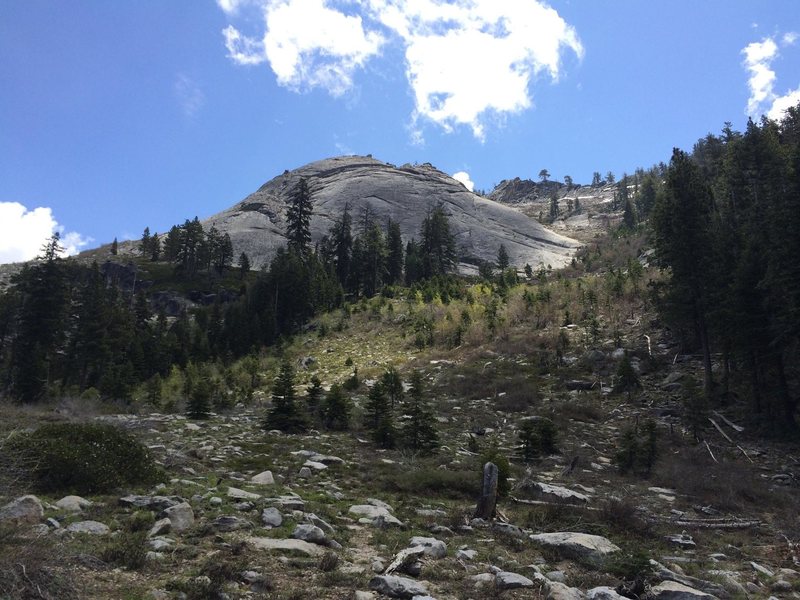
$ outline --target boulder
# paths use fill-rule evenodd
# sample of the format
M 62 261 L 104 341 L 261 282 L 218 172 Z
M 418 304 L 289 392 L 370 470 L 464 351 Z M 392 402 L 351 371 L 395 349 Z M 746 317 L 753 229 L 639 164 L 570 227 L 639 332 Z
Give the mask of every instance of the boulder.
M 320 545 L 326 545 L 327 539 L 325 532 L 320 528 L 310 524 L 298 524 L 295 528 L 291 535 L 291 538 L 301 540 Z
M 75 533 L 79 533 L 93 535 L 105 535 L 110 533 L 110 528 L 105 524 L 92 520 L 88 520 L 70 524 L 66 529 L 68 532 Z
M 529 537 L 533 542 L 556 551 L 561 555 L 567 558 L 599 560 L 612 553 L 616 552 L 621 549 L 604 537 L 582 533 L 566 532 L 557 532 L 532 535 Z
M 272 527 L 278 527 L 282 524 L 283 520 L 281 512 L 277 509 L 273 507 L 268 507 L 270 508 L 265 508 L 262 512 L 261 518 L 264 525 Z
M 69 512 L 81 512 L 83 509 L 91 506 L 92 502 L 79 496 L 74 495 L 70 495 L 62 498 L 55 503 L 55 506 L 61 510 Z
M 301 540 L 297 539 L 280 539 L 272 538 L 255 537 L 246 539 L 249 543 L 258 550 L 285 552 L 297 552 L 307 556 L 316 557 L 322 556 L 326 551 L 324 547 Z
M 214 529 L 220 532 L 229 532 L 244 529 L 249 529 L 253 527 L 253 524 L 249 521 L 236 516 L 226 515 L 222 515 L 213 520 L 211 524 Z
M 161 511 L 165 510 L 170 507 L 184 502 L 184 499 L 177 497 L 130 495 L 119 499 L 121 505 L 132 508 L 144 508 L 152 510 Z
M 169 518 L 164 518 L 156 521 L 148 533 L 147 537 L 152 538 L 169 532 L 172 526 L 171 522 Z M 152 549 L 156 550 L 155 548 Z
M 544 587 L 546 592 L 545 596 L 546 600 L 585 600 L 586 596 L 581 590 L 571 587 L 559 582 L 547 582 Z
M 716 600 L 717 597 L 699 590 L 674 581 L 664 581 L 658 585 L 651 588 L 651 597 L 655 600 Z
M 422 547 L 425 555 L 435 559 L 439 559 L 444 558 L 447 554 L 447 547 L 444 542 L 431 537 L 424 537 L 416 536 L 411 538 L 410 543 L 410 547 L 418 546 Z
M 529 491 L 535 498 L 550 502 L 573 504 L 586 504 L 589 500 L 588 496 L 564 487 L 547 484 L 539 482 L 535 482 L 525 487 L 526 491 Z
M 21 523 L 37 523 L 43 519 L 44 511 L 41 501 L 35 495 L 26 495 L 16 499 L 0 508 L 0 521 L 11 521 Z
M 173 532 L 181 533 L 194 526 L 195 518 L 193 510 L 187 502 L 183 502 L 168 508 L 164 511 L 165 516 L 170 520 Z
M 498 590 L 509 590 L 523 588 L 529 588 L 535 586 L 532 580 L 519 574 L 505 571 L 501 571 L 495 574 L 495 585 Z
M 229 487 L 227 491 L 227 497 L 237 500 L 258 500 L 262 496 L 256 493 L 250 492 L 233 487 Z
M 604 586 L 600 586 L 591 589 L 587 591 L 586 596 L 587 600 L 627 600 L 625 597 L 616 592 L 614 588 Z
M 428 594 L 427 590 L 423 584 L 415 580 L 399 576 L 385 575 L 381 575 L 372 578 L 369 583 L 369 587 L 381 594 L 395 598 L 410 599 L 416 596 L 424 596 Z
M 383 506 L 376 506 L 371 503 L 366 505 L 354 505 L 349 508 L 349 513 L 362 517 L 368 522 L 375 525 L 405 527 L 402 522 L 391 514 L 390 509 Z
M 271 471 L 264 471 L 260 473 L 251 477 L 250 482 L 257 485 L 272 485 L 275 483 L 273 475 Z

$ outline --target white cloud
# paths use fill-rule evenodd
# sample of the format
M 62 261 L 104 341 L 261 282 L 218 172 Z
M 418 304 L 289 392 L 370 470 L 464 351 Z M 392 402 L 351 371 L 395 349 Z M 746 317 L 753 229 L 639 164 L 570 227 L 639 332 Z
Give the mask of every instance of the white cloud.
M 197 83 L 187 76 L 179 73 L 174 84 L 174 93 L 185 115 L 190 118 L 196 117 L 205 103 L 205 96 Z
M 487 120 L 522 111 L 532 106 L 531 84 L 542 73 L 557 81 L 561 71 L 561 58 L 564 50 L 571 50 L 581 59 L 584 50 L 575 30 L 562 19 L 556 11 L 538 0 L 500 2 L 494 0 L 312 0 L 261 0 L 266 28 L 262 39 L 244 36 L 231 25 L 223 31 L 229 56 L 235 63 L 250 65 L 268 61 L 280 85 L 299 91 L 319 87 L 338 97 L 353 88 L 353 76 L 391 40 L 399 41 L 405 52 L 406 75 L 415 103 L 411 130 L 414 141 L 421 141 L 420 120 L 433 122 L 448 131 L 459 125 L 468 125 L 476 137 L 483 139 Z M 232 0 L 218 0 L 220 6 L 236 3 Z
M 0 264 L 30 260 L 39 255 L 42 246 L 57 230 L 61 235 L 61 243 L 65 248 L 68 255 L 75 254 L 91 242 L 91 238 L 86 238 L 75 232 L 64 233 L 64 228 L 57 223 L 49 207 L 40 207 L 30 210 L 18 202 L 0 202 Z
M 769 119 L 776 120 L 783 120 L 785 111 L 790 108 L 800 104 L 800 86 L 797 89 L 789 91 L 788 93 L 773 100 L 772 105 L 766 114 Z
M 468 173 L 464 171 L 460 171 L 453 174 L 452 177 L 456 180 L 463 184 L 469 191 L 474 191 L 474 183 L 471 179 Z
M 784 117 L 785 110 L 800 103 L 800 88 L 790 91 L 783 95 L 778 95 L 775 91 L 777 76 L 772 66 L 773 61 L 780 56 L 778 45 L 773 38 L 768 37 L 760 42 L 754 42 L 745 47 L 742 52 L 745 56 L 743 65 L 749 74 L 748 85 L 750 92 L 747 105 L 746 112 L 750 117 L 757 117 L 764 113 L 769 119 L 778 120 Z M 790 32 L 783 35 L 781 39 L 781 46 L 792 46 L 798 37 L 798 33 Z
M 217 0 L 218 6 L 227 14 L 235 14 L 239 9 L 247 0 Z
M 742 52 L 745 56 L 743 65 L 749 73 L 748 86 L 750 90 L 746 112 L 751 116 L 757 116 L 761 109 L 763 104 L 774 97 L 774 86 L 776 75 L 770 65 L 778 53 L 778 47 L 771 38 L 767 38 L 761 42 L 754 42 L 745 47 Z

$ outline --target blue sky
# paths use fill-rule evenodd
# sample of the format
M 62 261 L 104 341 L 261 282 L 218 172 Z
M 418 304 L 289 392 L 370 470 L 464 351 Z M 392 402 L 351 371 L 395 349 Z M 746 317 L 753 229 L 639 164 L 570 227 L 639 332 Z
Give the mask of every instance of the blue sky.
M 230 206 L 284 170 L 338 154 L 368 154 L 393 164 L 430 162 L 447 173 L 465 172 L 478 189 L 488 190 L 505 178 L 534 178 L 545 167 L 554 178 L 588 182 L 594 170 L 619 174 L 668 159 L 673 146 L 688 148 L 707 132 L 719 132 L 726 120 L 741 130 L 748 115 L 777 114 L 800 95 L 800 7 L 795 0 L 720 0 L 554 1 L 548 4 L 532 0 L 146 0 L 134 2 L 6 0 L 0 13 L 0 262 L 30 258 L 52 230 L 60 230 L 72 250 L 139 235 L 145 226 L 159 232 L 196 215 L 205 217 Z

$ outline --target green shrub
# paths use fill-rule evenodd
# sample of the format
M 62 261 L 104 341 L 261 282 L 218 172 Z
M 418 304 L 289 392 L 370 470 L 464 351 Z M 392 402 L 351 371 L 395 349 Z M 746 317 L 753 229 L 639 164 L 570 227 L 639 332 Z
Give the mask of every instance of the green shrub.
M 519 439 L 520 443 L 519 450 L 524 461 L 528 462 L 542 455 L 547 455 L 557 453 L 557 431 L 553 422 L 547 418 L 536 418 L 524 422 L 519 433 Z
M 101 552 L 101 557 L 103 561 L 132 570 L 137 570 L 144 566 L 146 562 L 147 546 L 147 531 L 126 531 L 115 537 Z
M 31 476 L 36 487 L 43 491 L 69 491 L 79 494 L 105 493 L 126 484 L 155 483 L 162 475 L 144 446 L 132 434 L 111 425 L 55 423 L 44 425 L 32 433 L 20 435 L 13 442 L 14 450 L 24 456 L 33 466 Z
M 497 446 L 493 444 L 480 456 L 479 469 L 481 476 L 481 481 L 483 476 L 483 467 L 488 462 L 494 463 L 498 468 L 498 487 L 497 489 L 499 497 L 507 497 L 510 491 L 510 485 L 508 481 L 511 469 L 509 460 L 500 450 Z
M 617 450 L 614 457 L 614 461 L 622 474 L 631 472 L 648 476 L 656 460 L 658 452 L 657 443 L 657 430 L 655 421 L 648 419 L 641 428 L 630 426 L 623 429 L 617 444 Z

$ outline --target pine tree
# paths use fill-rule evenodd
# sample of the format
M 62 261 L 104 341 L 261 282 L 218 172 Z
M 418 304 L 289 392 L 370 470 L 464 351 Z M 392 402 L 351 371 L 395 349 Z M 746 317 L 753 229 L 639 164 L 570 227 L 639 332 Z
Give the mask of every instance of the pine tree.
M 152 262 L 157 262 L 160 258 L 162 247 L 162 243 L 158 233 L 154 233 L 151 238 L 150 243 L 150 250 L 149 257 Z
M 381 421 L 390 411 L 384 387 L 382 386 L 380 382 L 376 382 L 370 389 L 364 408 L 364 426 L 371 431 L 375 431 L 378 427 Z
M 387 224 L 387 246 L 386 269 L 386 282 L 390 285 L 395 285 L 402 282 L 403 272 L 403 263 L 404 259 L 401 233 L 399 223 L 395 222 L 390 219 Z
M 325 396 L 323 407 L 323 421 L 326 428 L 338 431 L 343 431 L 349 429 L 350 411 L 350 402 L 339 384 L 333 384 Z
M 310 385 L 306 389 L 306 395 L 305 400 L 308 414 L 312 420 L 316 419 L 322 411 L 321 403 L 323 392 L 322 383 L 318 376 L 313 375 L 310 381 Z
M 627 350 L 619 363 L 616 374 L 616 380 L 613 389 L 614 393 L 626 393 L 630 400 L 631 393 L 641 388 L 641 384 L 628 355 Z
M 193 377 L 189 385 L 187 405 L 187 416 L 193 419 L 208 419 L 211 407 L 211 400 L 213 391 L 211 382 L 206 372 Z
M 310 192 L 305 178 L 301 178 L 291 192 L 286 217 L 287 224 L 286 233 L 288 248 L 301 256 L 309 255 L 311 241 L 310 222 L 313 209 Z
M 402 379 L 400 375 L 394 367 L 389 367 L 384 373 L 380 380 L 380 384 L 388 397 L 390 402 L 391 409 L 393 410 L 403 401 L 404 395 L 404 391 Z
M 434 416 L 426 400 L 421 376 L 418 371 L 414 371 L 411 377 L 409 395 L 406 405 L 406 412 L 409 418 L 404 422 L 401 432 L 401 436 L 404 446 L 416 452 L 428 453 L 439 446 L 438 433 L 434 425 Z
M 141 238 L 139 245 L 140 255 L 149 257 L 151 252 L 151 247 L 152 239 L 149 227 L 145 227 L 144 231 Z
M 250 270 L 251 267 L 250 262 L 248 255 L 244 252 L 242 252 L 239 257 L 239 261 L 240 279 L 244 279 Z
M 118 254 L 118 241 L 116 237 L 115 237 L 111 245 L 110 253 L 115 256 Z
M 636 219 L 633 207 L 630 199 L 626 199 L 624 207 L 623 222 L 624 227 L 629 230 L 633 230 L 636 224 Z
M 336 220 L 331 230 L 330 235 L 337 278 L 342 286 L 346 286 L 349 280 L 349 276 L 351 264 L 351 257 L 353 249 L 353 239 L 351 229 L 351 218 L 349 210 L 349 203 L 346 203 L 342 216 Z
M 498 251 L 497 262 L 497 266 L 502 272 L 509 267 L 510 261 L 508 253 L 504 244 L 501 244 Z
M 272 406 L 269 410 L 263 425 L 265 429 L 276 429 L 288 433 L 300 433 L 307 430 L 307 424 L 301 415 L 295 402 L 294 377 L 294 372 L 290 362 L 284 362 L 281 367 L 280 372 L 273 385 L 272 400 Z
M 451 273 L 455 268 L 457 261 L 455 239 L 450 229 L 448 218 L 442 205 L 438 205 L 431 210 L 423 221 L 420 233 L 421 241 L 420 246 L 424 277 L 428 278 Z

